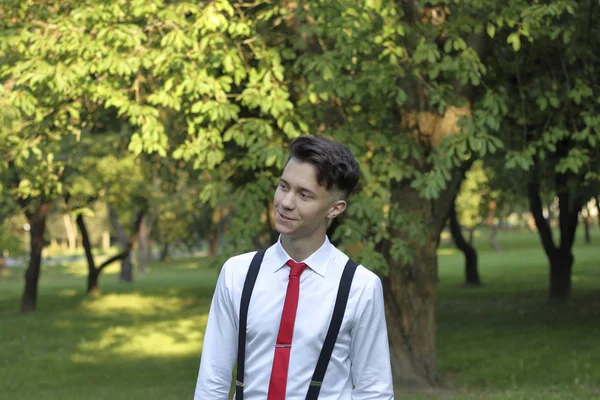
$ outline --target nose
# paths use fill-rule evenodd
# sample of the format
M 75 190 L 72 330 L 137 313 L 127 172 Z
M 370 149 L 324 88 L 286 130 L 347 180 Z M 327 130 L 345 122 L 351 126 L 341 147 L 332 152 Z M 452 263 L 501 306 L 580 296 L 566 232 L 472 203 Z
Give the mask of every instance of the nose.
M 293 209 L 294 207 L 294 195 L 293 195 L 292 191 L 288 191 L 283 197 L 280 205 L 286 209 Z

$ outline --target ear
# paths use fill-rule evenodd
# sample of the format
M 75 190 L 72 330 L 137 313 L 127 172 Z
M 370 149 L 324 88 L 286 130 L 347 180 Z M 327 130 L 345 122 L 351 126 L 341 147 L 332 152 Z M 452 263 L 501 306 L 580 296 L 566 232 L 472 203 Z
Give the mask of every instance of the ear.
M 331 205 L 328 213 L 327 214 L 327 218 L 332 219 L 338 216 L 346 209 L 347 205 L 346 201 L 344 200 L 337 200 Z

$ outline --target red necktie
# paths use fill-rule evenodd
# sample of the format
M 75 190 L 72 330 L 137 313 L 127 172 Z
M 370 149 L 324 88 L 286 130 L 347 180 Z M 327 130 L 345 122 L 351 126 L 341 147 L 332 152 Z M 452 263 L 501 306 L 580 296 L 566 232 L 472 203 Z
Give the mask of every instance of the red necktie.
M 286 264 L 290 267 L 289 281 L 286 294 L 275 350 L 274 359 L 270 381 L 268 395 L 268 400 L 285 400 L 287 378 L 291 347 L 296 313 L 298 304 L 300 276 L 307 266 L 305 263 L 298 263 L 290 259 Z

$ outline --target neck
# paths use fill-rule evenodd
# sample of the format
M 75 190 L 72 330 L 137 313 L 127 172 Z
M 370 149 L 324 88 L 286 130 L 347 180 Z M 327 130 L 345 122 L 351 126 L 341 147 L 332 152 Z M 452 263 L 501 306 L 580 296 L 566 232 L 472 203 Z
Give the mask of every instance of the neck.
M 283 234 L 281 238 L 281 243 L 286 252 L 296 261 L 303 261 L 319 249 L 325 241 L 325 234 L 321 235 L 313 235 L 309 237 L 291 237 Z

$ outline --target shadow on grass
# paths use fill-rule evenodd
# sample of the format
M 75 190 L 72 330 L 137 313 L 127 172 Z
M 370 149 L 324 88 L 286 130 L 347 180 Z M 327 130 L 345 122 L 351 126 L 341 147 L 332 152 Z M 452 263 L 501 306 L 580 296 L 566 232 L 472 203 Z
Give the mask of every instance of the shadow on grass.
M 48 361 L 40 360 L 39 365 L 32 365 L 42 370 L 46 364 L 46 373 L 35 376 L 35 380 L 19 379 L 5 380 L 2 384 L 4 397 L 12 399 L 33 399 L 40 400 L 71 399 L 101 400 L 162 399 L 172 400 L 192 398 L 198 369 L 198 358 L 196 354 L 187 355 L 171 355 L 167 357 L 99 357 L 90 361 L 77 361 L 56 363 L 51 366 Z M 17 366 L 12 378 L 29 376 L 27 372 Z M 52 370 L 48 371 L 49 366 Z
M 107 274 L 101 284 L 105 293 L 97 297 L 84 296 L 84 280 L 69 273 L 55 273 L 51 271 L 41 280 L 37 313 L 22 316 L 17 311 L 19 296 L 16 291 L 4 290 L 0 299 L 0 316 L 2 320 L 0 356 L 0 386 L 4 395 L 11 399 L 106 398 L 103 393 L 112 399 L 171 399 L 191 397 L 197 372 L 202 340 L 211 298 L 218 271 L 213 269 L 177 267 L 158 270 L 137 279 L 134 284 L 120 284 L 116 275 Z M 142 395 L 151 386 L 158 388 L 154 392 Z M 108 391 L 105 385 L 109 385 L 114 388 Z
M 146 276 L 137 275 L 134 284 L 121 284 L 118 280 L 118 265 L 112 266 L 100 276 L 101 297 L 85 297 L 85 265 L 43 267 L 37 314 L 20 316 L 17 312 L 24 269 L 12 269 L 8 277 L 0 277 L 0 342 L 0 386 L 4 397 L 17 400 L 26 399 L 176 399 L 191 398 L 196 377 L 207 313 L 219 268 L 209 268 L 204 258 L 150 264 Z M 481 289 L 463 289 L 463 261 L 461 253 L 449 252 L 440 256 L 439 300 L 437 306 L 438 338 L 438 371 L 445 388 L 423 393 L 399 392 L 398 399 L 459 399 L 514 400 L 585 399 L 598 398 L 600 354 L 600 278 L 597 253 L 593 247 L 577 246 L 574 274 L 573 302 L 565 306 L 547 305 L 547 262 L 534 234 L 523 233 L 520 239 L 511 233 L 509 237 L 498 235 L 507 248 L 504 252 L 480 251 L 480 270 L 484 285 Z

